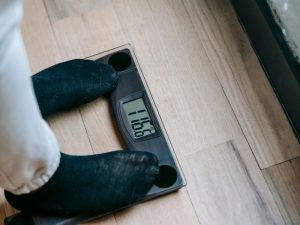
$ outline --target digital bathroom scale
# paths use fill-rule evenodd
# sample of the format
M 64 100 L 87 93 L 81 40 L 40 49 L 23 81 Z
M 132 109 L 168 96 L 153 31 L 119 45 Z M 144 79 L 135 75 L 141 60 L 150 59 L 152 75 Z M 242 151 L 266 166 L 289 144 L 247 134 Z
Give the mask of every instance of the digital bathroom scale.
M 142 202 L 174 191 L 186 185 L 184 177 L 169 139 L 143 75 L 130 45 L 126 45 L 107 52 L 96 55 L 88 58 L 102 63 L 112 65 L 119 75 L 119 80 L 118 85 L 114 91 L 110 94 L 110 101 L 114 114 L 115 119 L 121 135 L 129 150 L 146 151 L 153 153 L 159 158 L 160 174 L 154 185 L 140 202 Z M 119 210 L 117 210 L 103 214 L 90 213 L 73 217 L 60 217 L 53 215 L 27 215 L 20 213 L 10 216 L 5 219 L 5 225 L 21 224 L 18 221 L 25 218 L 29 221 L 23 225 L 72 225 L 87 222 Z

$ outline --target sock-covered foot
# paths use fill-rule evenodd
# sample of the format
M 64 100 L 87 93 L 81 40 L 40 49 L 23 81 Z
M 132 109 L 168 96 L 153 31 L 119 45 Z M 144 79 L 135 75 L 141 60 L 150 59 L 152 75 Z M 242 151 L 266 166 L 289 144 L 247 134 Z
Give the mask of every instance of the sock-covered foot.
M 30 213 L 52 213 L 66 215 L 91 212 L 103 213 L 111 211 L 128 205 L 139 200 L 152 186 L 159 172 L 157 159 L 153 154 L 149 153 L 130 151 L 118 151 L 103 154 L 88 156 L 75 156 L 67 155 L 62 153 L 60 165 L 53 177 L 43 186 L 38 190 L 29 194 L 19 195 L 15 195 L 6 191 L 5 194 L 7 201 L 14 207 L 19 210 Z
M 99 63 L 89 60 L 76 59 L 58 64 L 48 68 L 32 76 L 32 80 L 34 89 L 41 112 L 43 116 L 51 115 L 60 111 L 81 105 L 89 102 L 111 91 L 117 86 L 118 76 L 114 69 L 109 65 Z

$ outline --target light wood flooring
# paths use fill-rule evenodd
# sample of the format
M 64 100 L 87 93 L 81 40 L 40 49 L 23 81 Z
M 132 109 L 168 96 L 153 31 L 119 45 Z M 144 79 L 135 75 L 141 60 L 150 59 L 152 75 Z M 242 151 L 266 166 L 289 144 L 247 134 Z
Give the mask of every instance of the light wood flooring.
M 300 146 L 247 38 L 240 25 L 229 0 L 56 0 L 24 0 L 23 35 L 33 73 L 59 62 L 75 58 L 84 58 L 128 43 L 132 44 L 147 82 L 185 174 L 188 185 L 179 191 L 103 218 L 89 224 L 108 225 L 263 225 L 300 224 Z M 75 154 L 91 154 L 120 149 L 123 145 L 113 125 L 107 102 L 102 98 L 85 106 L 48 118 L 51 127 L 54 131 L 60 143 L 62 151 Z M 0 213 L 0 219 L 15 212 L 0 195 L 2 206 Z

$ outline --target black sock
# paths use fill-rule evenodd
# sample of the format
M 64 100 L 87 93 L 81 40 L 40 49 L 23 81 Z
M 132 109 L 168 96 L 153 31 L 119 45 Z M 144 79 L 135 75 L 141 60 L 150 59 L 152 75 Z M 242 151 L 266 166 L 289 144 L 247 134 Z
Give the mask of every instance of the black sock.
M 50 115 L 69 108 L 76 107 L 89 102 L 113 90 L 117 86 L 118 76 L 114 69 L 109 65 L 99 63 L 89 60 L 76 59 L 58 64 L 48 68 L 32 76 L 33 85 L 36 96 L 42 115 L 45 116 Z
M 157 159 L 153 154 L 133 151 L 118 151 L 103 154 L 88 156 L 71 156 L 62 153 L 60 165 L 56 172 L 53 176 L 46 184 L 36 191 L 28 194 L 20 195 L 15 195 L 9 192 L 5 191 L 6 198 L 11 205 L 17 209 L 30 213 L 52 213 L 64 215 L 69 215 L 90 212 L 105 213 L 131 204 L 140 199 L 150 189 L 156 178 L 159 172 Z

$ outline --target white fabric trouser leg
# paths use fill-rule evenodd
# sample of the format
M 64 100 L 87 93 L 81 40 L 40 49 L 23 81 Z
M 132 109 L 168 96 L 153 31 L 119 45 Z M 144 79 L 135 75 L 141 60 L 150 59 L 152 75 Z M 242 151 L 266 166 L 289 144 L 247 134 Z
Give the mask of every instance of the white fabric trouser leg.
M 60 159 L 60 154 L 58 145 L 54 135 L 46 123 L 42 118 L 35 98 L 29 74 L 29 68 L 20 32 L 20 23 L 22 15 L 22 8 L 20 0 L 0 0 L 0 187 L 1 187 L 15 194 L 24 194 L 33 191 L 37 189 L 47 182 L 57 169 Z

